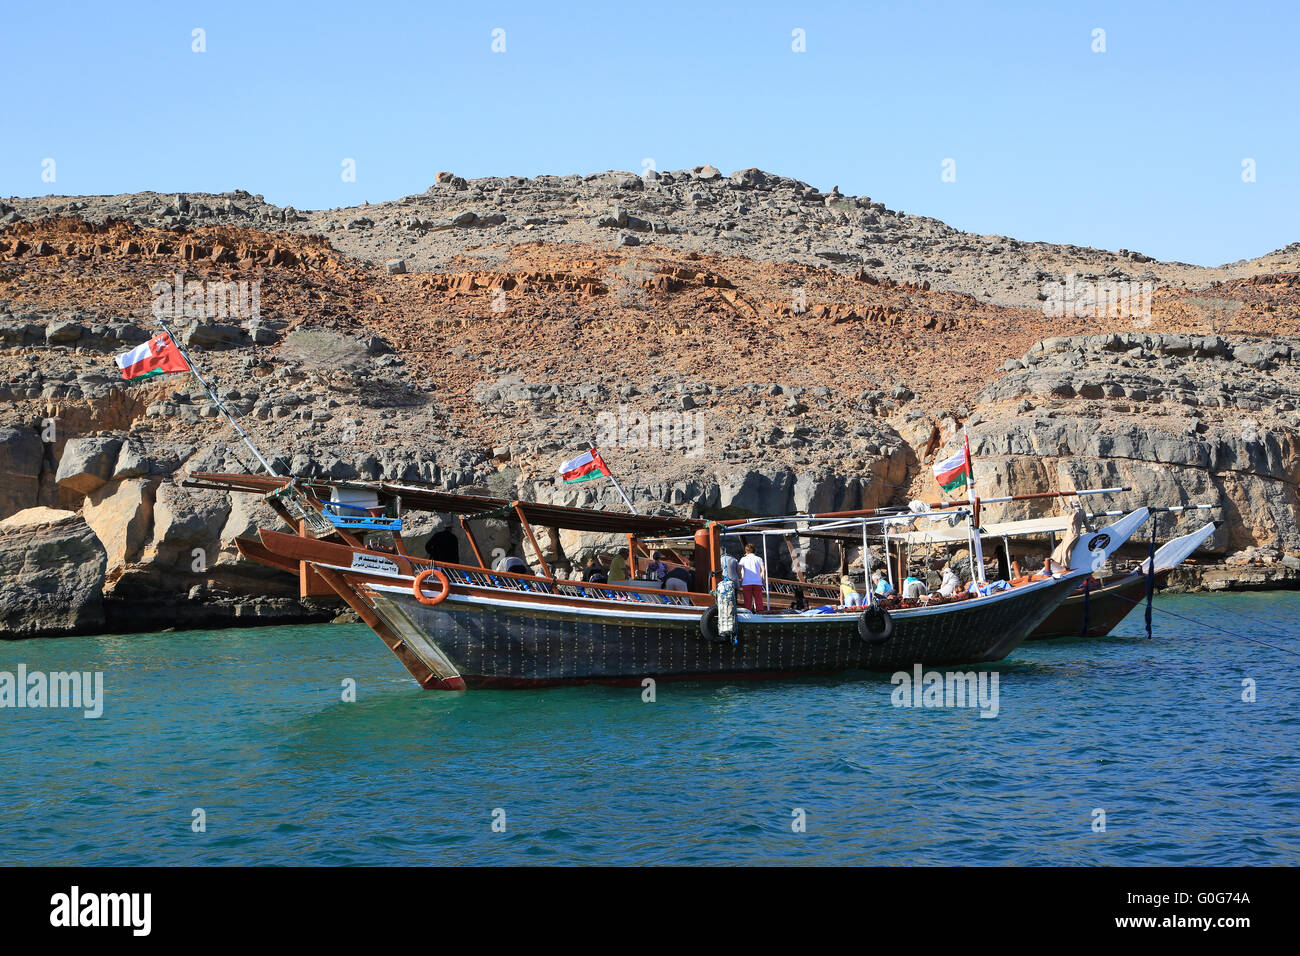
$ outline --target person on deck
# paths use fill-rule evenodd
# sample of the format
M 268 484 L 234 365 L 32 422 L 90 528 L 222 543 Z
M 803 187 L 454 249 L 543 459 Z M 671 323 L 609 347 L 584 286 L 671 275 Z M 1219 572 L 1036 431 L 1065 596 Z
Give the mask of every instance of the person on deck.
M 1086 533 L 1086 522 L 1082 509 L 1076 507 L 1070 513 L 1068 526 L 1061 541 L 1057 545 L 1045 563 L 1043 572 L 1048 574 L 1057 573 L 1063 573 L 1068 572 L 1073 551 L 1079 540 Z
M 503 555 L 494 562 L 492 571 L 522 574 L 531 574 L 529 567 L 523 559 L 513 555 Z
M 766 576 L 765 562 L 756 554 L 753 544 L 745 544 L 745 555 L 738 561 L 741 578 L 741 585 L 744 606 L 751 611 L 766 610 L 763 593 Z
M 953 596 L 961 587 L 961 583 L 959 578 L 949 564 L 945 563 L 941 570 L 941 584 L 938 592 L 945 598 Z
M 668 572 L 668 565 L 662 560 L 665 556 L 664 551 L 655 551 L 652 556 L 652 560 L 648 565 L 646 569 L 646 580 L 651 580 L 663 585 L 666 579 Z
M 851 607 L 860 606 L 862 602 L 861 594 L 857 590 L 850 576 L 846 575 L 841 577 L 840 588 L 840 606 Z
M 689 591 L 693 578 L 692 572 L 684 567 L 675 567 L 667 571 L 664 581 L 664 589 L 684 592 Z
M 874 591 L 877 596 L 882 597 L 887 596 L 894 593 L 894 588 L 891 582 L 886 578 L 882 572 L 878 571 L 872 574 L 872 580 L 874 583 Z
M 628 569 L 628 552 L 626 548 L 618 551 L 611 562 L 608 572 L 608 583 L 616 583 L 625 581 L 629 579 Z
M 723 576 L 731 581 L 738 591 L 741 586 L 741 576 L 739 568 L 739 561 L 734 555 L 724 552 L 722 558 L 722 566 Z
M 901 594 L 904 599 L 918 599 L 927 594 L 928 592 L 925 582 L 910 573 L 903 582 Z
M 595 583 L 608 583 L 608 577 L 606 569 L 601 562 L 599 554 L 594 554 L 590 559 L 583 571 L 583 578 L 584 582 Z

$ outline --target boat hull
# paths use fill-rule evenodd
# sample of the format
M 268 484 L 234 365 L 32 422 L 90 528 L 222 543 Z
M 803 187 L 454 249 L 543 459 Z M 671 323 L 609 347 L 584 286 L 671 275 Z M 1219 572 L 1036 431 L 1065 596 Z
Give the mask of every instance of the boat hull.
M 972 601 L 893 612 L 894 632 L 886 642 L 871 645 L 859 638 L 857 614 L 793 615 L 740 613 L 738 644 L 706 641 L 699 632 L 698 615 L 560 609 L 453 594 L 435 607 L 417 602 L 408 590 L 394 586 L 365 586 L 366 601 L 391 629 L 427 643 L 468 687 L 514 688 L 587 683 L 638 684 L 647 677 L 663 680 L 740 679 L 830 673 L 850 670 L 893 671 L 924 665 L 978 664 L 1002 659 L 1077 586 L 1077 578 L 1067 578 Z
M 1144 602 L 1147 588 L 1145 576 L 1125 579 L 1109 586 L 1090 591 L 1086 603 L 1083 594 L 1072 594 L 1045 618 L 1029 635 L 1030 640 L 1076 637 L 1103 637 L 1109 634 L 1137 607 Z M 1163 587 L 1170 571 L 1166 570 L 1157 570 L 1155 585 L 1157 590 Z

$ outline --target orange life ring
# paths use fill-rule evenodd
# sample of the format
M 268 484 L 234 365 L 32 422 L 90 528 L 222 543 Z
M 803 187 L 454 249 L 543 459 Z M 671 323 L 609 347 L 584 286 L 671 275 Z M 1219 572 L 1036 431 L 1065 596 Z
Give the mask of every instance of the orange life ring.
M 421 572 L 415 577 L 412 588 L 415 597 L 422 605 L 433 606 L 439 604 L 446 598 L 450 590 L 450 581 L 444 572 L 437 568 L 430 568 Z M 430 598 L 425 596 L 422 589 L 423 582 L 431 575 L 436 575 L 441 585 L 441 589 L 434 597 Z

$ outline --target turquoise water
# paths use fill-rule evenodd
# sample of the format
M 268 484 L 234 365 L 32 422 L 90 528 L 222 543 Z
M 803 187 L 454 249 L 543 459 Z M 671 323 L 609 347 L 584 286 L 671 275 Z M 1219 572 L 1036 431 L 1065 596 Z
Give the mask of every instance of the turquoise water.
M 1276 643 L 1280 651 L 1156 614 L 1156 639 L 1145 641 L 1138 612 L 1110 639 L 1029 645 L 998 666 L 1000 716 L 982 720 L 975 709 L 895 709 L 888 675 L 723 684 L 659 684 L 655 703 L 643 703 L 640 690 L 591 687 L 530 691 L 421 692 L 378 639 L 362 626 L 331 625 L 59 639 L 0 644 L 0 670 L 103 670 L 105 715 L 96 721 L 69 710 L 0 710 L 0 864 L 498 864 L 504 863 L 1203 864 L 1300 864 L 1300 761 L 1297 757 L 1300 593 L 1159 597 L 1157 605 Z M 1257 701 L 1241 702 L 1243 677 L 1257 681 Z M 356 702 L 340 699 L 345 678 L 356 680 Z M 193 809 L 206 813 L 206 832 L 192 832 Z M 1093 832 L 1094 809 L 1106 811 L 1106 831 Z M 806 832 L 792 832 L 795 809 L 805 813 Z M 504 811 L 505 832 L 492 829 L 497 808 Z

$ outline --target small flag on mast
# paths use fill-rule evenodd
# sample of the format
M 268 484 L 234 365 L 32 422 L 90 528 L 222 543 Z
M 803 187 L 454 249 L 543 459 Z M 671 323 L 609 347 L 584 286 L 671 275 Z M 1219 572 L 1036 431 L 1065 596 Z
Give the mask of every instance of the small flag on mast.
M 612 477 L 610 470 L 601 457 L 598 451 L 593 448 L 581 455 L 562 464 L 560 468 L 561 476 L 565 483 L 570 483 L 586 481 L 604 477 Z
M 633 514 L 638 514 L 637 510 L 614 476 L 596 448 L 592 446 L 587 452 L 561 464 L 560 473 L 564 483 L 582 482 L 604 477 L 609 478 L 615 489 Z
M 945 492 L 967 485 L 971 469 L 971 461 L 968 439 L 963 435 L 963 446 L 959 451 L 949 458 L 933 465 L 933 470 L 936 481 Z
M 115 361 L 122 372 L 123 378 L 129 381 L 133 381 L 167 373 L 191 371 L 190 366 L 175 343 L 166 332 L 157 335 L 141 345 L 116 357 Z

